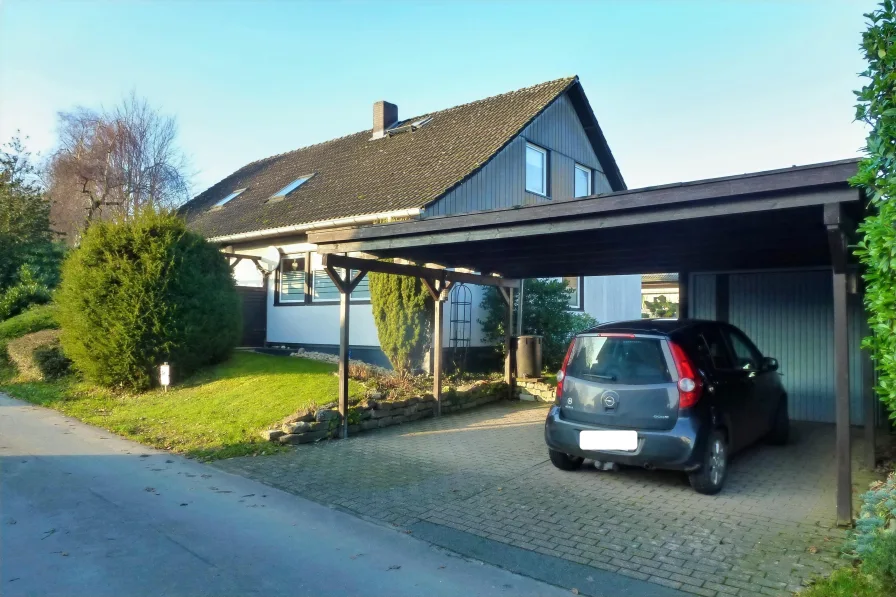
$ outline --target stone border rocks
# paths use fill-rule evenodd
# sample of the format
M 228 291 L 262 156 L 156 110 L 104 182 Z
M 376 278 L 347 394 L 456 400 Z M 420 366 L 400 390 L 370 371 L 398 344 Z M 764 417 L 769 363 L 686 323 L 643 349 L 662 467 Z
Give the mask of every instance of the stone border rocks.
M 290 354 L 291 357 L 299 357 L 338 365 L 339 361 L 338 355 L 313 351 L 307 351 L 300 347 L 297 351 Z M 388 369 L 367 363 L 363 361 L 352 359 L 349 364 L 367 368 L 382 375 L 390 375 L 394 373 Z
M 556 395 L 556 388 L 546 383 L 535 380 L 517 379 L 516 393 L 518 398 L 525 401 L 554 402 Z
M 362 432 L 411 422 L 435 416 L 436 402 L 432 394 L 400 400 L 381 400 L 379 394 L 373 394 L 370 398 L 348 409 L 348 431 L 351 436 Z M 337 439 L 341 434 L 341 416 L 331 403 L 315 410 L 291 416 L 284 421 L 279 429 L 270 429 L 261 432 L 261 436 L 267 441 L 293 445 L 305 444 L 327 439 Z M 442 413 L 446 414 L 476 407 L 503 399 L 506 395 L 506 383 L 481 381 L 465 387 L 444 392 L 442 402 Z

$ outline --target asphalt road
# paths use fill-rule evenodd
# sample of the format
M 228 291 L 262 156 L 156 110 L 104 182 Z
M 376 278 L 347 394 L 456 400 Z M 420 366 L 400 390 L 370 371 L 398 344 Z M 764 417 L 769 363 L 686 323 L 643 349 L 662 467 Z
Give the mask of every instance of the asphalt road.
M 42 595 L 125 596 L 275 595 L 394 596 L 417 595 L 523 595 L 568 596 L 571 592 L 487 564 L 463 558 L 418 539 L 189 460 L 135 444 L 51 411 L 0 395 L 0 594 L 5 597 Z

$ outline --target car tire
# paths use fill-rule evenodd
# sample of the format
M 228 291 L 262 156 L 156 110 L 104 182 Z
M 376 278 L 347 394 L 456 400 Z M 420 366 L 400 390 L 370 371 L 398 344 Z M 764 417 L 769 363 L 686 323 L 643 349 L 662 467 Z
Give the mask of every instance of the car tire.
M 789 437 L 789 417 L 786 397 L 783 397 L 776 412 L 772 427 L 767 440 L 774 445 L 785 445 Z
M 702 465 L 700 469 L 689 474 L 689 481 L 694 490 L 702 494 L 713 495 L 720 492 L 727 476 L 728 466 L 728 448 L 725 434 L 720 430 L 714 430 L 710 435 L 705 445 Z
M 572 471 L 578 469 L 583 464 L 584 459 L 580 457 L 571 456 L 562 452 L 549 449 L 549 459 L 556 468 L 567 471 Z

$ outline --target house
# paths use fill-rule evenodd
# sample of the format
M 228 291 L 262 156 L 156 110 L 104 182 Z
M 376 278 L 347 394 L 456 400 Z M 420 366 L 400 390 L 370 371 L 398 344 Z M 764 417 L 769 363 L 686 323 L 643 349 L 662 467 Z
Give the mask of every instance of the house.
M 641 276 L 641 316 L 646 318 L 656 316 L 647 308 L 646 304 L 649 303 L 653 304 L 655 300 L 664 297 L 668 303 L 677 306 L 679 302 L 679 275 L 676 273 L 662 273 L 658 274 L 645 274 Z
M 625 183 L 577 77 L 571 76 L 455 107 L 402 119 L 396 105 L 382 101 L 374 103 L 371 129 L 248 164 L 193 199 L 181 209 L 190 226 L 229 253 L 260 258 L 240 260 L 234 269 L 237 282 L 264 328 L 252 342 L 334 352 L 338 345 L 338 293 L 307 236 L 310 231 L 393 221 L 444 218 L 481 211 L 559 201 L 626 189 Z M 641 277 L 636 275 L 593 277 L 570 276 L 563 269 L 552 274 L 564 278 L 574 291 L 569 308 L 587 312 L 600 321 L 640 317 Z M 446 310 L 445 347 L 470 358 L 485 347 L 479 323 L 482 287 L 459 284 L 453 288 Z M 383 364 L 365 280 L 352 292 L 351 356 Z M 260 325 L 249 325 L 247 332 L 260 332 Z

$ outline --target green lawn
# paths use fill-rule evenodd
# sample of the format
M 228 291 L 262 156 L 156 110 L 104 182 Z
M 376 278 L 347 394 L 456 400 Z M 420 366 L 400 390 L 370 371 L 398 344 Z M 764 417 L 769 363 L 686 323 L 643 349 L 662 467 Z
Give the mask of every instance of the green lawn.
M 166 393 L 160 390 L 137 395 L 120 395 L 75 381 L 20 383 L 0 382 L 0 390 L 27 401 L 56 409 L 66 414 L 148 445 L 182 453 L 205 460 L 252 454 L 268 454 L 279 450 L 280 446 L 261 440 L 259 433 L 295 411 L 314 404 L 319 405 L 335 401 L 337 396 L 337 380 L 334 365 L 295 357 L 280 357 L 238 351 L 228 362 L 207 369 Z M 360 394 L 362 387 L 351 381 L 350 394 Z
M 800 597 L 891 597 L 896 594 L 896 588 L 892 587 L 888 588 L 871 576 L 863 573 L 859 568 L 845 567 L 836 571 L 828 578 L 820 580 L 809 588 L 799 593 Z

